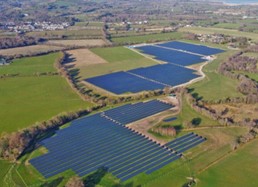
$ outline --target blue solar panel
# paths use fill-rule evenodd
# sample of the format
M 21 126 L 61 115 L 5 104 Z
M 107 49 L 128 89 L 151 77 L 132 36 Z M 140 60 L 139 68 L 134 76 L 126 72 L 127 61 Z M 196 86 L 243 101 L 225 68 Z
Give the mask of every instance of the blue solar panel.
M 223 52 L 225 51 L 217 48 L 214 48 L 201 45 L 192 44 L 183 42 L 175 41 L 171 41 L 173 42 L 167 42 L 162 44 L 158 44 L 158 46 L 166 47 L 171 48 L 182 50 L 194 53 L 205 55 L 207 55 L 205 56 L 217 54 Z
M 163 89 L 165 85 L 163 85 L 149 81 L 145 79 L 141 78 L 125 72 L 115 72 L 117 73 L 113 73 L 96 77 L 86 79 L 86 81 L 99 87 L 109 91 L 116 94 L 120 94 L 129 92 L 134 93 L 140 92 L 146 90 L 152 90 Z
M 167 49 L 160 47 L 152 45 L 149 45 L 145 46 L 137 47 L 137 49 L 141 50 L 141 52 L 155 57 L 155 59 L 163 61 L 170 63 L 179 65 L 183 66 L 187 66 L 206 61 L 203 57 L 203 56 L 191 54 L 175 50 L 169 49 Z
M 31 159 L 30 162 L 46 179 L 69 169 L 70 169 L 77 173 L 80 176 L 84 176 L 104 166 L 109 168 L 111 173 L 116 172 L 120 176 L 124 178 L 132 177 L 138 174 L 142 171 L 145 171 L 154 166 L 154 164 L 158 161 L 153 158 L 167 159 L 175 154 L 133 131 L 130 130 L 124 126 L 115 123 L 108 119 L 112 117 L 119 118 L 122 122 L 131 122 L 168 109 L 172 107 L 171 105 L 163 103 L 156 100 L 126 105 L 104 112 L 105 115 L 109 115 L 108 118 L 101 113 L 86 117 L 73 121 L 69 127 L 60 130 L 56 132 L 56 135 L 41 142 L 49 151 L 47 154 Z M 118 110 L 120 114 L 117 114 Z
M 148 102 L 143 103 L 139 103 L 131 105 L 129 105 L 126 107 L 118 107 L 114 109 L 109 110 L 105 112 L 104 111 L 104 115 L 117 121 L 122 124 L 127 124 L 144 118 L 148 116 L 150 116 L 169 109 L 173 107 L 174 106 L 168 105 L 170 104 L 163 103 L 157 100 L 153 100 Z
M 129 72 L 157 81 L 167 85 L 174 86 L 180 85 L 190 81 L 191 80 L 199 77 L 194 70 L 178 66 L 170 64 L 165 64 L 163 65 L 158 65 L 150 67 L 144 68 L 135 69 L 130 71 Z
M 172 149 L 178 153 L 181 153 L 201 143 L 205 141 L 206 139 L 193 133 L 188 133 L 188 134 L 175 139 L 170 142 L 168 142 L 165 146 Z

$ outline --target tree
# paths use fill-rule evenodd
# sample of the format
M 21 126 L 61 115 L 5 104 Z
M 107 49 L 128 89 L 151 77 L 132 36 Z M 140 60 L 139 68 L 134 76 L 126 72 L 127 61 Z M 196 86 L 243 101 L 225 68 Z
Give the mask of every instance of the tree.
M 78 176 L 75 176 L 70 178 L 65 186 L 66 187 L 84 187 L 84 183 L 83 182 Z

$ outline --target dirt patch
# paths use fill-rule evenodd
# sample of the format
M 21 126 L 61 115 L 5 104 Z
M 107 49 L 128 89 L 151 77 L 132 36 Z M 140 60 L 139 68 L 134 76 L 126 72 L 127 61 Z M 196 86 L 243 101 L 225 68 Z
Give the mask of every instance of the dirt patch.
M 78 68 L 87 66 L 91 65 L 107 63 L 107 61 L 106 61 L 89 50 L 87 49 L 79 49 L 75 50 L 71 50 L 66 52 L 72 56 L 69 57 L 74 59 L 74 62 L 69 63 L 69 65 L 73 64 L 74 65 Z

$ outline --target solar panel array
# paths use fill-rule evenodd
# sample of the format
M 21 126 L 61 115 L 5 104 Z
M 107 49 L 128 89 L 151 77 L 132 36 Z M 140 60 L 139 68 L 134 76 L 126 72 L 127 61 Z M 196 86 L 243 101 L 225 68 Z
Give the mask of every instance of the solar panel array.
M 176 86 L 187 82 L 198 77 L 197 72 L 191 69 L 183 67 L 206 61 L 206 59 L 204 59 L 204 55 L 211 55 L 223 52 L 223 50 L 204 46 L 175 41 L 172 42 L 170 42 L 154 45 L 148 45 L 137 47 L 136 48 L 140 50 L 144 53 L 154 56 L 156 59 L 167 62 L 169 64 L 161 65 L 157 65 L 145 68 L 140 68 L 125 72 L 126 71 L 122 71 L 109 74 L 86 79 L 85 81 L 116 94 L 131 93 L 135 93 L 147 90 L 152 90 L 163 89 L 167 86 Z
M 115 108 L 107 111 L 102 114 L 105 115 L 105 116 L 123 125 L 128 124 L 133 122 L 147 117 L 172 108 L 172 105 L 167 104 L 157 100 L 151 100 L 153 101 L 146 102 L 142 102 L 135 104 L 130 104 Z
M 170 64 L 164 64 L 162 65 L 157 65 L 150 67 L 144 68 L 140 68 L 129 71 L 130 72 L 137 75 L 162 83 L 166 85 L 173 86 L 179 85 L 187 82 L 198 77 L 199 77 L 194 70 Z
M 192 148 L 205 141 L 206 141 L 206 138 L 201 137 L 194 133 L 189 133 L 189 134 L 179 137 L 172 141 L 165 144 L 165 146 L 170 148 L 177 152 L 179 154 L 180 154 Z
M 145 90 L 155 90 L 164 88 L 164 85 L 159 84 L 139 77 L 128 73 L 126 72 L 117 72 L 109 74 L 100 76 L 87 79 L 85 80 L 88 82 L 106 90 L 113 93 L 120 94 L 128 92 L 135 93 Z
M 111 92 L 118 94 L 120 94 L 128 92 L 135 93 L 146 90 L 152 90 L 163 89 L 167 86 L 175 86 L 186 83 L 191 80 L 199 77 L 194 70 L 170 64 L 164 64 L 162 65 L 157 65 L 149 67 L 136 69 L 126 72 L 118 72 L 100 76 L 87 79 L 85 80 L 88 82 Z
M 173 42 L 168 42 L 160 44 L 159 44 L 156 46 L 166 47 L 174 49 L 178 49 L 180 50 L 189 52 L 199 54 L 205 55 L 207 56 L 217 54 L 223 52 L 224 52 L 224 50 L 216 48 L 209 47 L 201 45 L 192 44 L 183 42 L 175 41 L 171 41 Z
M 138 49 L 142 52 L 144 53 L 155 57 L 155 59 L 163 61 L 170 63 L 179 65 L 183 66 L 187 66 L 206 61 L 207 60 L 203 59 L 203 56 L 192 54 L 176 50 L 164 48 L 154 45 L 145 45 L 147 46 L 136 47 L 136 49 Z
M 124 181 L 142 172 L 150 173 L 181 157 L 170 150 L 157 144 L 145 137 L 133 131 L 122 125 L 118 125 L 117 120 L 123 123 L 127 123 L 170 108 L 173 106 L 155 100 L 149 102 L 130 105 L 130 104 L 113 109 L 104 113 L 100 113 L 73 121 L 69 127 L 57 131 L 56 135 L 41 142 L 49 151 L 48 153 L 30 160 L 30 163 L 46 178 L 48 178 L 65 171 L 71 169 L 80 176 L 86 175 L 104 166 L 114 175 Z M 123 115 L 123 119 L 119 119 L 119 115 Z M 120 110 L 120 114 L 115 114 Z

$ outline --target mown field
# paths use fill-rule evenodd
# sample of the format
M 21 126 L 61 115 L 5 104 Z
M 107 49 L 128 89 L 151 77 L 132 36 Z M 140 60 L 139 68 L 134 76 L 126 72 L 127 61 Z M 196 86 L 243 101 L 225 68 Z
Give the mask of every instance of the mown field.
M 53 73 L 57 71 L 56 70 L 54 66 L 54 62 L 56 58 L 60 57 L 60 53 L 54 53 L 52 54 L 46 55 L 39 57 L 41 58 L 37 57 L 26 58 L 16 59 L 12 61 L 11 65 L 5 66 L 0 67 L 0 75 L 9 74 L 18 74 L 23 76 L 28 75 L 32 75 L 36 73 L 42 73 L 49 72 Z
M 101 63 L 103 64 L 96 63 L 96 65 L 90 65 L 84 68 L 80 68 L 80 76 L 83 78 L 87 78 L 96 76 L 110 73 L 124 70 L 128 70 L 140 67 L 144 67 L 153 65 L 157 64 L 157 62 L 153 60 L 147 58 L 124 47 L 113 47 L 109 48 L 96 48 L 90 49 L 91 51 L 109 63 Z
M 216 186 L 224 187 L 231 186 L 240 187 L 244 186 L 247 187 L 251 187 L 258 186 L 258 182 L 256 174 L 258 169 L 257 161 L 258 153 L 258 140 L 254 140 L 230 155 L 213 166 L 212 166 L 207 170 L 199 175 L 198 176 L 199 181 L 197 186 L 205 187 L 203 186 L 218 187 Z
M 139 36 L 117 37 L 110 38 L 113 43 L 121 45 L 122 44 L 128 44 L 145 43 L 149 43 L 153 42 L 162 41 L 174 40 L 182 38 L 183 34 L 178 32 L 169 32 L 171 33 L 167 33 L 151 34 Z
M 0 67 L 1 74 L 11 73 L 14 74 L 21 74 L 15 77 L 9 77 L 0 79 L 0 116 L 1 120 L 0 125 L 0 133 L 5 132 L 11 132 L 31 125 L 38 121 L 46 120 L 62 112 L 78 110 L 79 109 L 86 108 L 92 104 L 82 101 L 81 99 L 70 87 L 64 78 L 58 75 L 37 76 L 33 74 L 48 72 L 56 72 L 54 65 L 55 61 L 60 57 L 61 53 L 56 53 L 48 55 L 17 60 L 12 64 L 8 66 L 4 66 Z
M 253 39 L 254 41 L 258 41 L 258 33 L 243 32 L 241 31 L 231 29 L 217 28 L 198 27 L 197 27 L 192 27 L 188 28 L 181 28 L 180 27 L 179 32 L 188 32 L 198 34 L 215 34 L 213 33 L 224 34 L 239 37 L 247 37 Z

